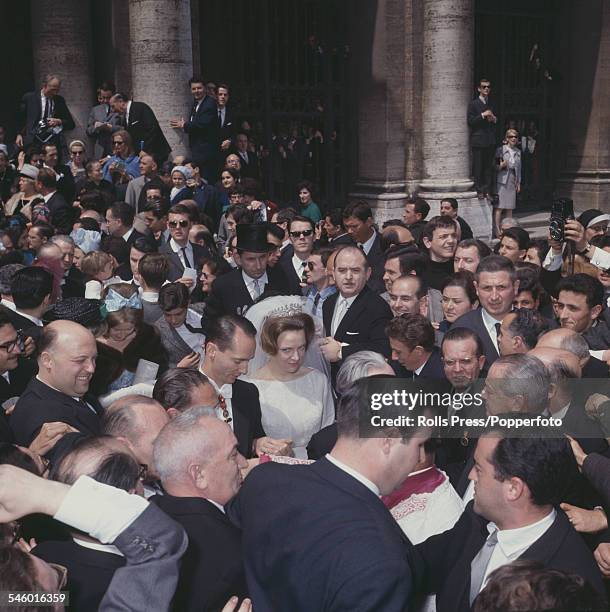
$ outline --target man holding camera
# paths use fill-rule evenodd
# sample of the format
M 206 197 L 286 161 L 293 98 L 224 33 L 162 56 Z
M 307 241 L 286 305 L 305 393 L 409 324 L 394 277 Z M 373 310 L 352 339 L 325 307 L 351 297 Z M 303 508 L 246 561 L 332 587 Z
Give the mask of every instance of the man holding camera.
M 24 117 L 24 127 L 16 138 L 16 144 L 21 148 L 27 147 L 36 140 L 42 143 L 55 144 L 61 152 L 62 137 L 63 131 L 68 131 L 74 129 L 75 125 L 74 121 L 63 97 L 59 95 L 61 84 L 60 78 L 54 74 L 50 74 L 45 77 L 41 91 L 28 92 L 24 95 L 21 104 L 21 111 Z

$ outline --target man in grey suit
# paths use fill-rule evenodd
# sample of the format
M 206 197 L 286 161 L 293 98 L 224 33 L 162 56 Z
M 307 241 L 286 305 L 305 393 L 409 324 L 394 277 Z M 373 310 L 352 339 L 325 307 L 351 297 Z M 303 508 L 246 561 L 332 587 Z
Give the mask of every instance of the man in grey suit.
M 144 612 L 151 609 L 168 610 L 176 589 L 179 562 L 187 547 L 188 540 L 182 527 L 156 507 L 140 497 L 82 476 L 71 486 L 63 483 L 47 480 L 14 466 L 2 465 L 0 469 L 0 522 L 6 523 L 34 513 L 46 514 L 103 542 L 114 544 L 125 558 L 126 565 L 116 570 L 98 610 L 127 610 Z M 29 552 L 12 556 L 11 563 L 36 569 L 32 580 L 32 589 L 59 592 L 63 585 L 56 570 L 40 559 L 36 559 Z
M 119 115 L 113 112 L 109 103 L 110 99 L 114 93 L 114 85 L 103 81 L 97 89 L 97 94 L 98 104 L 91 109 L 88 119 L 86 131 L 87 135 L 91 137 L 94 143 L 94 159 L 99 159 L 112 154 L 111 136 L 113 132 L 121 129 Z

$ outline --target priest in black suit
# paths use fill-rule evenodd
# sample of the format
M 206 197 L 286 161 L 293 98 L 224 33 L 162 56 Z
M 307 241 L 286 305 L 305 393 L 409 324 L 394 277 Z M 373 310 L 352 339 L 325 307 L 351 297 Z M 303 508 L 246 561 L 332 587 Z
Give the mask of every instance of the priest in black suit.
M 497 255 L 492 255 L 483 259 L 477 269 L 475 276 L 475 285 L 481 306 L 459 317 L 452 325 L 452 329 L 465 328 L 472 330 L 478 335 L 483 344 L 487 367 L 489 367 L 499 358 L 498 335 L 503 318 L 512 310 L 515 297 L 518 291 L 519 282 L 516 277 L 515 269 L 511 261 L 505 257 Z
M 213 283 L 211 292 L 208 298 L 208 311 L 210 317 L 231 313 L 243 315 L 254 302 L 265 291 L 277 291 L 283 294 L 291 294 L 290 286 L 283 271 L 277 266 L 269 269 L 268 264 L 269 254 L 277 248 L 267 241 L 267 226 L 264 222 L 259 224 L 237 224 L 237 248 L 234 258 L 239 267 L 230 272 L 217 278 Z
M 533 428 L 529 437 L 508 438 L 513 430 L 496 430 L 478 439 L 474 457 L 476 468 L 469 473 L 475 488 L 475 497 L 452 529 L 423 542 L 416 547 L 425 561 L 424 590 L 436 593 L 436 605 L 439 610 L 454 611 L 470 610 L 475 599 L 493 570 L 517 559 L 526 559 L 540 562 L 544 567 L 577 574 L 588 580 L 598 593 L 605 599 L 602 577 L 591 552 L 562 511 L 557 509 L 576 470 L 567 438 L 541 438 Z M 527 434 L 524 427 L 520 435 Z
M 131 135 L 136 152 L 144 151 L 153 156 L 158 165 L 166 160 L 171 150 L 154 112 L 147 104 L 130 100 L 125 94 L 115 93 L 110 100 L 112 111 L 122 116 L 122 125 Z
M 150 500 L 181 525 L 187 533 L 189 545 L 181 561 L 179 581 L 173 603 L 173 609 L 188 612 L 210 612 L 220 610 L 231 596 L 245 597 L 247 593 L 241 546 L 241 532 L 226 516 L 223 507 L 239 490 L 242 480 L 240 469 L 246 467 L 246 459 L 239 453 L 237 440 L 230 426 L 216 417 L 214 408 L 196 407 L 181 414 L 165 426 L 154 442 L 154 465 L 160 477 L 164 494 L 155 496 Z M 193 466 L 195 456 L 199 465 Z
M 472 171 L 476 190 L 480 197 L 487 195 L 491 192 L 491 188 L 493 157 L 496 145 L 496 131 L 497 117 L 489 99 L 491 87 L 489 79 L 481 79 L 477 88 L 479 95 L 469 103 L 467 111 L 467 122 L 470 129 L 470 141 L 472 153 Z
M 243 553 L 250 596 L 255 610 L 263 611 L 282 610 L 301 612 L 324 610 L 377 610 L 387 612 L 401 612 L 410 608 L 420 567 L 412 545 L 379 498 L 390 493 L 403 482 L 418 460 L 419 450 L 426 437 L 413 427 L 405 437 L 366 437 L 360 435 L 360 417 L 364 410 L 370 415 L 370 378 L 358 379 L 342 396 L 337 412 L 338 441 L 330 454 L 311 465 L 285 465 L 271 462 L 256 467 L 247 477 L 238 495 L 226 508 L 230 518 L 242 531 Z
M 166 255 L 170 266 L 168 279 L 173 282 L 184 276 L 186 269 L 194 271 L 201 269 L 201 260 L 205 258 L 213 258 L 212 253 L 206 248 L 189 241 L 189 234 L 192 224 L 189 207 L 179 203 L 171 207 L 168 214 L 168 228 L 171 236 L 170 240 L 160 246 L 159 253 Z M 189 288 L 194 285 L 195 280 L 191 281 Z
M 354 353 L 364 350 L 370 350 L 380 353 L 389 358 L 391 353 L 390 345 L 385 333 L 385 326 L 392 318 L 392 312 L 387 302 L 368 287 L 367 282 L 371 275 L 371 269 L 363 252 L 357 246 L 345 246 L 338 253 L 334 261 L 334 277 L 338 292 L 325 300 L 323 307 L 323 320 L 326 336 L 321 347 L 324 356 L 332 365 L 333 380 L 344 359 Z
M 94 372 L 97 353 L 95 338 L 85 327 L 70 321 L 55 321 L 44 328 L 39 339 L 38 375 L 32 379 L 18 401 L 10 418 L 10 426 L 17 443 L 28 447 L 40 430 L 44 423 L 61 421 L 73 427 L 82 433 L 95 435 L 99 434 L 99 417 L 102 409 L 96 399 L 88 393 L 89 384 Z
M 197 163 L 202 176 L 209 184 L 215 180 L 217 174 L 218 158 L 220 143 L 220 129 L 217 104 L 214 98 L 206 94 L 206 86 L 201 77 L 192 77 L 189 81 L 190 89 L 194 99 L 193 104 L 189 112 L 188 118 L 173 119 L 169 122 L 171 127 L 183 130 L 189 137 L 189 143 L 193 160 Z
M 41 90 L 27 93 L 22 98 L 20 109 L 22 115 L 23 127 L 16 139 L 16 145 L 27 148 L 36 140 L 36 135 L 39 122 L 45 120 L 50 127 L 61 131 L 50 138 L 47 142 L 55 144 L 61 149 L 61 144 L 65 142 L 61 137 L 64 131 L 74 130 L 75 124 L 64 98 L 59 94 L 61 82 L 57 75 L 50 74 L 46 76 Z
M 266 436 L 261 421 L 261 410 L 257 386 L 237 378 L 247 372 L 249 362 L 254 356 L 256 345 L 256 330 L 253 324 L 243 317 L 235 315 L 226 315 L 212 320 L 207 328 L 204 359 L 200 370 L 207 378 L 214 390 L 213 401 L 205 405 L 215 405 L 218 418 L 228 423 L 233 430 L 238 441 L 239 452 L 245 457 L 250 458 L 264 453 L 277 454 L 290 454 L 291 440 L 276 440 Z
M 392 351 L 392 356 L 401 366 L 396 373 L 399 377 L 414 380 L 418 379 L 427 380 L 446 380 L 445 372 L 440 351 L 434 344 L 435 340 L 435 330 L 427 318 L 420 314 L 403 314 L 390 321 L 386 327 L 386 331 Z

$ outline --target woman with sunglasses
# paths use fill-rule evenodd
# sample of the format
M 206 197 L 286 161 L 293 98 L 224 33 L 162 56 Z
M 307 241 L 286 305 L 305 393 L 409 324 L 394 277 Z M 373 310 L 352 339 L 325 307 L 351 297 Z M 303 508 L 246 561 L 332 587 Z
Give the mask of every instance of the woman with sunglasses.
M 297 186 L 297 192 L 300 205 L 299 215 L 306 217 L 312 220 L 314 224 L 317 224 L 322 218 L 321 212 L 319 207 L 313 200 L 313 196 L 314 188 L 312 183 L 308 181 L 302 181 Z
M 135 152 L 132 139 L 129 133 L 125 130 L 119 130 L 112 135 L 112 148 L 113 154 L 104 162 L 103 179 L 116 185 L 126 183 L 133 178 L 140 177 L 139 157 Z
M 506 144 L 504 144 L 496 150 L 498 201 L 494 213 L 494 223 L 496 235 L 501 236 L 501 230 L 500 226 L 502 218 L 502 210 L 506 211 L 507 218 L 512 218 L 513 211 L 516 206 L 516 195 L 520 192 L 521 174 L 521 152 L 519 146 L 518 132 L 514 129 L 507 129 L 505 136 Z
M 69 145 L 70 160 L 67 164 L 75 180 L 75 182 L 85 177 L 87 160 L 85 144 L 80 140 L 73 140 Z

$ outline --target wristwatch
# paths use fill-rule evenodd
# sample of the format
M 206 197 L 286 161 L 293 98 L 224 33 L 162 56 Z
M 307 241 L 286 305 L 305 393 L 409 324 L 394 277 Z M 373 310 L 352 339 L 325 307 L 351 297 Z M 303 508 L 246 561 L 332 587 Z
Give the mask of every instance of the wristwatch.
M 581 256 L 585 256 L 590 250 L 592 248 L 590 243 L 587 242 L 585 247 L 583 250 L 575 252 L 577 253 L 577 254 Z

